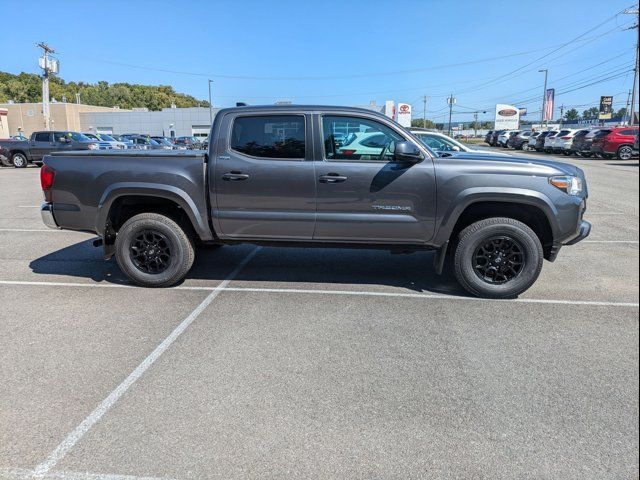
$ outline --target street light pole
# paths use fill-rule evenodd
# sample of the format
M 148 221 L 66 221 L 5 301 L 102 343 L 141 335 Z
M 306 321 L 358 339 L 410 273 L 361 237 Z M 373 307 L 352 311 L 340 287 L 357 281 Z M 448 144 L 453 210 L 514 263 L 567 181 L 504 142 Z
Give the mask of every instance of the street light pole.
M 214 82 L 210 79 L 208 81 L 209 107 L 209 111 L 210 119 L 210 123 L 213 124 L 212 102 L 211 88 L 211 84 Z
M 453 104 L 455 103 L 455 99 L 452 94 L 451 94 L 448 100 L 449 106 L 449 122 L 448 135 L 451 136 L 452 132 L 452 127 L 451 123 L 452 119 L 452 114 Z
M 540 127 L 542 131 L 544 120 L 545 111 L 546 105 L 546 95 L 547 85 L 548 69 L 542 69 L 538 71 L 539 73 L 544 72 L 545 76 L 544 84 L 543 97 L 542 106 L 541 119 L 541 123 Z
M 636 88 L 638 85 L 639 77 L 638 79 L 639 71 L 639 55 L 640 41 L 638 41 L 638 37 L 636 34 L 636 43 L 635 56 L 634 73 L 632 89 L 631 108 L 630 117 L 628 125 L 635 125 L 635 120 L 634 116 L 635 106 L 637 99 L 637 92 Z M 629 14 L 637 16 L 640 12 L 636 7 L 635 9 L 626 9 L 624 12 L 625 14 Z M 638 29 L 640 24 L 636 23 L 635 25 L 628 29 Z
M 423 99 L 424 104 L 423 115 L 423 128 L 426 128 L 426 118 L 427 100 L 427 96 L 425 95 Z

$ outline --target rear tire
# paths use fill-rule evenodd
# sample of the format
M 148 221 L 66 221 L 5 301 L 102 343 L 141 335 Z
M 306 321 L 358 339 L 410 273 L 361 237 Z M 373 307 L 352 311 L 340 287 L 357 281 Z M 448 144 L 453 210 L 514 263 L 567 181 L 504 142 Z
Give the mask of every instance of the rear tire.
M 18 152 L 19 153 L 14 153 L 11 158 L 12 163 L 15 168 L 26 168 L 28 164 L 28 160 L 26 156 L 22 153 Z
M 489 218 L 470 225 L 459 234 L 454 256 L 454 270 L 457 280 L 465 290 L 478 297 L 500 299 L 515 298 L 532 286 L 540 275 L 544 258 L 541 242 L 533 230 L 523 223 L 510 218 Z
M 123 272 L 136 284 L 147 287 L 166 287 L 176 284 L 184 278 L 192 266 L 195 258 L 194 248 L 192 240 L 176 222 L 168 217 L 154 213 L 143 213 L 134 216 L 125 222 L 117 234 L 115 243 L 116 257 L 118 264 Z
M 631 159 L 633 155 L 633 151 L 632 147 L 627 145 L 623 145 L 618 149 L 617 154 L 617 158 L 621 160 L 627 160 Z

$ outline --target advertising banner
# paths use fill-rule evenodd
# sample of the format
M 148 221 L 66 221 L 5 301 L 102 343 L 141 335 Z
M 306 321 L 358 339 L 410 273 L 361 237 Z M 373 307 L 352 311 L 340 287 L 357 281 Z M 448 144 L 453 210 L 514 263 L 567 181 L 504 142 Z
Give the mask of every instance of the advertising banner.
M 515 106 L 504 104 L 497 104 L 495 114 L 495 130 L 513 130 L 519 128 L 519 109 Z
M 613 96 L 601 96 L 600 99 L 599 114 L 598 118 L 602 120 L 605 119 L 612 119 L 612 112 Z
M 406 103 L 398 103 L 397 108 L 397 121 L 401 126 L 406 127 L 411 127 L 412 114 L 411 105 Z
M 553 119 L 554 101 L 555 89 L 547 89 L 545 95 L 545 106 L 543 114 L 543 121 L 552 121 Z

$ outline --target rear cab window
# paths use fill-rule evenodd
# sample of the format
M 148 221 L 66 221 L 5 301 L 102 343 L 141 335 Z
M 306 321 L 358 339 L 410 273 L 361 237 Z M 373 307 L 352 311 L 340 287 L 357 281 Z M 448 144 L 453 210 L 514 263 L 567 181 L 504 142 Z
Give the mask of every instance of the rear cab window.
M 230 145 L 231 150 L 253 157 L 275 159 L 305 159 L 305 116 L 290 114 L 288 115 L 263 115 L 239 116 L 234 119 L 231 132 Z
M 50 140 L 50 135 L 52 135 L 48 132 L 43 132 L 39 133 L 35 133 L 34 141 L 39 142 L 49 142 Z

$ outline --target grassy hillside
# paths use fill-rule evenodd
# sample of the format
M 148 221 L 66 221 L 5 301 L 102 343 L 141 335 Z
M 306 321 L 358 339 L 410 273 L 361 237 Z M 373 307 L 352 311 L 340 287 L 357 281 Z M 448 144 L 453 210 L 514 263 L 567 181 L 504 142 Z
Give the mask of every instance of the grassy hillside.
M 171 86 L 161 85 L 157 86 L 123 83 L 110 84 L 104 81 L 93 84 L 81 82 L 67 82 L 57 77 L 53 77 L 50 82 L 50 92 L 51 98 L 62 102 L 64 96 L 68 102 L 76 102 L 76 93 L 80 93 L 82 103 L 92 105 L 112 107 L 117 106 L 124 109 L 128 109 L 136 107 L 145 107 L 151 110 L 159 110 L 170 107 L 172 103 L 179 107 L 208 106 L 208 102 L 200 101 L 191 96 L 175 92 Z M 19 103 L 26 102 L 41 102 L 41 77 L 34 74 L 23 73 L 16 75 L 0 71 L 0 103 L 5 103 L 9 100 Z

